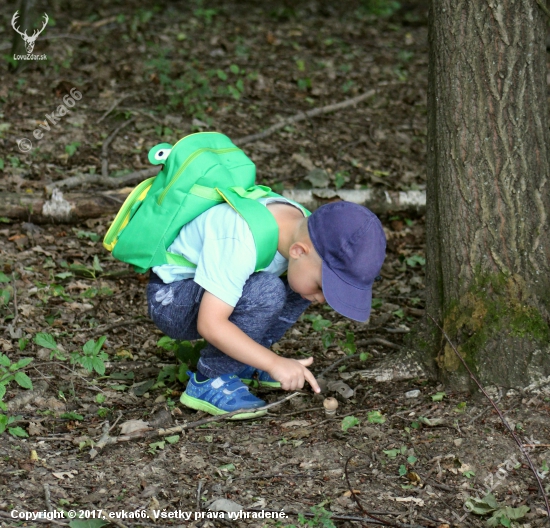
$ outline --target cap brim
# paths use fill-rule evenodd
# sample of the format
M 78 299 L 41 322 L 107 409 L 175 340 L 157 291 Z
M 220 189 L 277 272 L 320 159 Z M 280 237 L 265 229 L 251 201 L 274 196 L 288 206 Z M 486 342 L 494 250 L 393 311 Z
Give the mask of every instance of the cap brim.
M 361 322 L 366 322 L 370 315 L 372 300 L 372 283 L 362 290 L 347 283 L 341 279 L 323 262 L 322 271 L 322 284 L 324 296 L 327 302 L 335 311 L 348 318 Z

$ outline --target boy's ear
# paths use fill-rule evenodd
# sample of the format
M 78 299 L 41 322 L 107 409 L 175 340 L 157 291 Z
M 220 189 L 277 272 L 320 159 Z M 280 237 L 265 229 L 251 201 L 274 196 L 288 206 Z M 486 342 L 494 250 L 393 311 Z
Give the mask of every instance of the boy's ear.
M 302 242 L 295 242 L 290 246 L 289 251 L 289 255 L 290 257 L 295 259 L 299 258 L 304 255 L 306 255 L 309 251 L 309 247 L 308 249 L 307 245 Z

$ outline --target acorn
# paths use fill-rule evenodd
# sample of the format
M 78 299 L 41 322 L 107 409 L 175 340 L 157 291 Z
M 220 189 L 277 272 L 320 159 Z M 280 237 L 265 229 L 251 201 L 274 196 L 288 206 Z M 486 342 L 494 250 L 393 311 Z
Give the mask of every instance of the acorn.
M 329 397 L 324 400 L 323 404 L 325 411 L 325 413 L 327 416 L 335 414 L 338 407 L 338 402 L 335 398 L 331 397 Z

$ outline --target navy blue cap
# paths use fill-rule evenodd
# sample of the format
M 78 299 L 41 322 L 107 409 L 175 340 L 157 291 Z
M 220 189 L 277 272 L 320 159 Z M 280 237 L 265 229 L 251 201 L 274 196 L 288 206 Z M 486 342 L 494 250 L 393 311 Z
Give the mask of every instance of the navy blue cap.
M 316 251 L 322 259 L 322 285 L 324 297 L 329 305 L 342 315 L 351 319 L 363 322 L 369 318 L 371 308 L 373 283 L 379 274 L 385 258 L 386 238 L 380 221 L 377 216 L 365 207 L 351 202 L 340 201 L 323 205 L 312 213 L 308 220 L 308 229 L 311 240 Z

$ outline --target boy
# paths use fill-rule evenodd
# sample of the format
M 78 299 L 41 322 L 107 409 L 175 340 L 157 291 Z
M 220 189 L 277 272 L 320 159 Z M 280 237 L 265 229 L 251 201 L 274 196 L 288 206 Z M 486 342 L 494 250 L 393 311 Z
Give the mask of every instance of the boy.
M 250 393 L 247 384 L 255 378 L 260 386 L 279 387 L 285 390 L 302 389 L 306 380 L 315 392 L 321 391 L 309 367 L 313 361 L 312 357 L 297 360 L 282 357 L 269 350 L 297 320 L 311 302 L 328 304 L 342 315 L 358 321 L 366 321 L 370 313 L 373 282 L 384 262 L 386 241 L 380 221 L 369 209 L 353 203 L 342 201 L 323 205 L 307 218 L 299 208 L 282 198 L 259 199 L 273 215 L 279 228 L 278 250 L 271 264 L 260 272 L 254 272 L 256 257 L 254 242 L 248 224 L 227 204 L 216 205 L 184 226 L 168 251 L 181 255 L 197 265 L 196 269 L 173 265 L 153 267 L 147 291 L 149 314 L 159 329 L 174 339 L 205 339 L 209 345 L 202 350 L 196 373 L 192 374 L 181 400 L 186 406 L 216 415 L 243 409 L 234 419 L 254 418 L 266 414 L 265 410 L 256 410 L 266 403 Z M 280 277 L 287 270 L 287 278 Z

